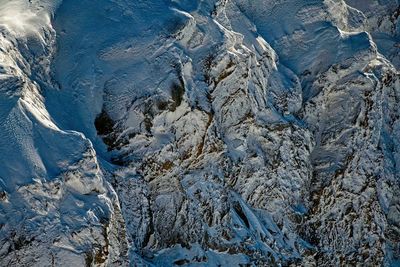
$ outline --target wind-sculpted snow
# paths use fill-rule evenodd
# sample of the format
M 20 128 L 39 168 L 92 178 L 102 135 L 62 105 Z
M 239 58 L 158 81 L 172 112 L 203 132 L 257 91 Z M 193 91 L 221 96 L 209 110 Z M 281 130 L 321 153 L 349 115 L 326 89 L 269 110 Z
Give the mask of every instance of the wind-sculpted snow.
M 2 157 L 0 207 L 0 265 L 37 266 L 322 266 L 397 266 L 399 262 L 400 223 L 399 174 L 399 76 L 398 1 L 259 0 L 151 1 L 100 0 L 28 1 L 0 1 L 0 66 L 0 149 Z

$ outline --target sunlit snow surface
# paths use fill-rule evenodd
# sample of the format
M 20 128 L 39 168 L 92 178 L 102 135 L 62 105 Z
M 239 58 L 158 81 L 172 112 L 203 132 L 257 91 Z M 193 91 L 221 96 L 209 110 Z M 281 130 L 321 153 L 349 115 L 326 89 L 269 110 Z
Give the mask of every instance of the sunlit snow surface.
M 400 68 L 399 2 L 394 0 L 324 0 L 205 0 L 201 1 L 181 0 L 80 0 L 50 1 L 0 0 L 0 266 L 224 266 L 334 266 L 364 264 L 371 266 L 395 266 L 399 265 L 400 219 L 399 177 L 400 171 L 400 111 L 398 107 L 400 92 Z

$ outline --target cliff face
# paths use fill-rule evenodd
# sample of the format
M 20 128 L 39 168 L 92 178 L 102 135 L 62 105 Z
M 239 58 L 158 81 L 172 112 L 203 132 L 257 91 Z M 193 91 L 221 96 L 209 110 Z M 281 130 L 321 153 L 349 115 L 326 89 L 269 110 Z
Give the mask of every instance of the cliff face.
M 144 1 L 107 0 L 95 1 L 0 1 L 0 153 L 0 266 L 171 266 L 175 265 L 226 266 L 250 265 L 255 266 L 338 266 L 364 264 L 368 266 L 396 266 L 400 260 L 399 136 L 400 131 L 398 103 L 400 99 L 399 52 L 399 1 L 262 0 Z

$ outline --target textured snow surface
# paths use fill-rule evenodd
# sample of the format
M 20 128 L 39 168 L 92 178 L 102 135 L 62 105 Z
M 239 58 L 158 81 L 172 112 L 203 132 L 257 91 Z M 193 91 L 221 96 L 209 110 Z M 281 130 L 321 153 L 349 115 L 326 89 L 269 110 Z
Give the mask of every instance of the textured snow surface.
M 396 0 L 122 0 L 0 0 L 0 266 L 400 266 L 400 260 L 400 38 L 400 3 Z

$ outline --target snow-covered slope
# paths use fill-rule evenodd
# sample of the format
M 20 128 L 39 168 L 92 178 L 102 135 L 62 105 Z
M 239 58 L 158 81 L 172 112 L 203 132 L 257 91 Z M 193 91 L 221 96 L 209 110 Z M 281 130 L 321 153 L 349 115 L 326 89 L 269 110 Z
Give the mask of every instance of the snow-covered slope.
M 400 262 L 399 138 L 400 134 L 398 105 L 400 90 L 399 2 L 394 0 L 324 0 L 202 0 L 138 1 L 118 0 L 47 1 L 0 0 L 0 149 L 1 155 L 0 182 L 0 265 L 19 266 L 245 266 L 350 266 L 363 264 L 369 266 L 397 266 Z
M 1 193 L 0 210 L 0 266 L 49 266 L 53 265 L 74 266 L 83 266 L 91 257 L 97 263 L 120 261 L 120 254 L 124 248 L 124 235 L 120 238 L 116 236 L 122 227 L 118 218 L 118 205 L 114 191 L 105 180 L 91 141 L 79 132 L 60 129 L 46 109 L 43 93 L 45 88 L 54 88 L 49 66 L 55 50 L 55 33 L 50 23 L 50 18 L 56 7 L 56 3 L 41 1 L 30 3 L 23 1 L 0 1 L 0 22 L 1 26 L 0 49 L 1 66 L 0 83 L 0 149 L 1 157 L 0 180 Z

